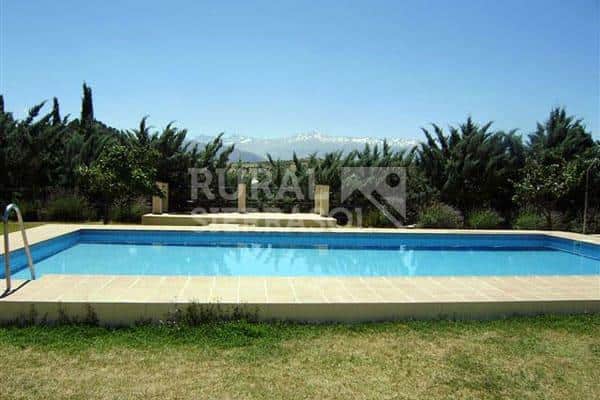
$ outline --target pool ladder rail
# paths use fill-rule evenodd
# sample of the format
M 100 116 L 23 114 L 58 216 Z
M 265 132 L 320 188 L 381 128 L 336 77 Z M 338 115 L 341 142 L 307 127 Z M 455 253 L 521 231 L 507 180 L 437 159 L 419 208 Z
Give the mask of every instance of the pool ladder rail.
M 22 237 L 24 249 L 27 257 L 29 269 L 31 274 L 31 279 L 35 280 L 35 272 L 34 265 L 29 246 L 21 212 L 20 211 L 16 204 L 12 203 L 6 207 L 2 218 L 3 222 L 4 242 L 4 253 L 5 275 L 6 282 L 5 293 L 11 292 L 11 279 L 10 256 L 9 242 L 8 221 L 12 210 L 16 213 Z

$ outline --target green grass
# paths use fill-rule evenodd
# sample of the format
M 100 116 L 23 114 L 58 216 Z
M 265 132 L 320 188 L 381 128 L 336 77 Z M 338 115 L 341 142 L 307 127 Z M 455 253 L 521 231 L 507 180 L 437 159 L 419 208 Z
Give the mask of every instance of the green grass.
M 16 222 L 9 222 L 8 225 L 8 231 L 11 232 L 15 232 L 19 230 L 19 224 Z M 41 222 L 24 222 L 24 225 L 26 229 L 32 228 L 38 226 L 43 225 L 43 223 Z
M 64 223 L 71 224 L 74 222 L 61 222 L 53 221 L 51 222 L 24 222 L 25 228 L 27 229 L 43 225 L 54 224 L 59 224 Z M 16 222 L 9 222 L 8 225 L 9 232 L 14 232 L 19 231 L 19 224 Z M 77 224 L 84 225 L 100 225 L 103 223 L 99 221 L 88 221 L 86 222 L 77 222 Z M 125 223 L 121 222 L 116 222 L 113 224 L 126 225 L 140 225 L 138 224 L 129 222 Z
M 342 325 L 307 325 L 234 322 L 208 323 L 196 326 L 167 325 L 114 329 L 78 325 L 15 327 L 0 328 L 0 353 L 5 367 L 0 369 L 3 399 L 21 398 L 96 399 L 121 398 L 257 398 L 379 399 L 384 398 L 454 398 L 595 399 L 600 392 L 600 315 L 590 316 L 522 318 L 485 322 L 452 322 L 448 321 Z

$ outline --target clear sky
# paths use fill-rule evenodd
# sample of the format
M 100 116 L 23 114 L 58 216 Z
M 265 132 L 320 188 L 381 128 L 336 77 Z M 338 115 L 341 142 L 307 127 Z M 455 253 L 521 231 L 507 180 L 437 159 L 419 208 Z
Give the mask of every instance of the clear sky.
M 569 112 L 585 119 L 587 125 L 599 138 L 600 92 L 599 42 L 600 16 L 599 0 L 551 1 L 440 0 L 436 1 L 228 1 L 38 1 L 0 0 L 0 92 L 4 95 L 7 108 L 20 116 L 35 103 L 58 96 L 63 112 L 78 116 L 82 81 L 93 86 L 96 118 L 120 128 L 132 128 L 148 113 L 151 124 L 160 127 L 172 120 L 189 129 L 192 136 L 222 132 L 263 137 L 285 136 L 314 130 L 333 135 L 422 138 L 419 128 L 433 122 L 444 125 L 462 122 L 469 114 L 479 121 L 493 120 L 498 129 L 518 128 L 528 134 L 553 106 L 565 105 Z

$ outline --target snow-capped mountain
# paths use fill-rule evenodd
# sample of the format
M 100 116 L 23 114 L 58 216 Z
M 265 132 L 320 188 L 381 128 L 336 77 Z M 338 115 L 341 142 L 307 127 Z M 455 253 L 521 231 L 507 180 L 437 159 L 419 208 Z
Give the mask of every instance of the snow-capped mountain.
M 342 151 L 347 152 L 364 149 L 365 144 L 382 146 L 383 139 L 368 137 L 330 136 L 317 132 L 309 132 L 281 138 L 258 138 L 235 135 L 224 135 L 223 140 L 225 145 L 235 144 L 236 152 L 232 156 L 232 160 L 237 160 L 240 156 L 243 161 L 259 161 L 265 159 L 268 152 L 274 159 L 291 159 L 294 151 L 300 157 L 305 157 L 313 153 L 322 154 L 334 151 Z M 399 138 L 387 138 L 388 144 L 395 150 L 412 147 L 416 145 L 418 141 Z M 214 138 L 209 136 L 198 136 L 193 140 L 200 143 L 205 143 Z

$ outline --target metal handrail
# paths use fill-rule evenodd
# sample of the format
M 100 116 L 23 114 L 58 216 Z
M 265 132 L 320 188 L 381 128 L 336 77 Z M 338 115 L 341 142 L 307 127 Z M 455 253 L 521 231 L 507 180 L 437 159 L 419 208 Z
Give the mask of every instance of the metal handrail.
M 22 215 L 16 204 L 12 203 L 6 207 L 2 218 L 3 222 L 4 240 L 4 260 L 5 268 L 6 290 L 7 292 L 11 290 L 11 279 L 10 256 L 8 226 L 8 221 L 11 211 L 15 211 L 21 231 L 24 248 L 27 258 L 32 280 L 35 280 L 35 270 L 24 226 Z
M 588 199 L 590 173 L 595 164 L 600 163 L 600 158 L 596 158 L 592 160 L 585 173 L 586 178 L 585 185 L 584 206 L 583 217 L 583 221 L 582 234 L 586 234 L 587 221 Z

